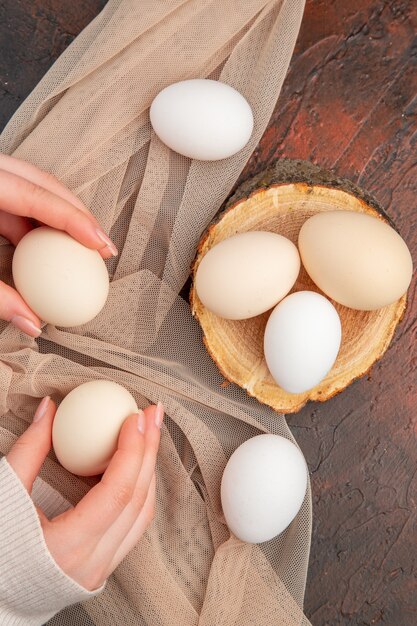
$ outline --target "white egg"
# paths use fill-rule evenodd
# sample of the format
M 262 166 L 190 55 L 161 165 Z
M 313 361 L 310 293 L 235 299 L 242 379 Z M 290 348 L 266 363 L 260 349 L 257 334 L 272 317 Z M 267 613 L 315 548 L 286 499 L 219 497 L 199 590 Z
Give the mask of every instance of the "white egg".
M 59 461 L 68 471 L 81 476 L 90 476 L 101 474 L 106 468 L 117 448 L 117 443 L 120 430 L 123 423 L 128 416 L 139 411 L 136 402 L 132 395 L 123 387 L 115 382 L 104 380 L 98 380 L 85 383 L 72 390 L 62 401 L 58 408 L 54 419 L 52 439 L 55 453 Z
M 190 158 L 209 161 L 227 158 L 241 150 L 249 140 L 253 129 L 253 114 L 250 106 L 244 97 L 232 87 L 222 82 L 206 79 L 191 79 L 172 84 L 161 91 L 152 102 L 150 109 L 150 120 L 156 135 L 171 149 Z
M 288 293 L 296 281 L 300 267 L 300 258 L 296 246 L 288 239 L 276 233 L 261 231 L 251 231 L 238 234 L 224 240 L 214 246 L 205 254 L 198 267 L 195 279 L 196 292 L 205 307 L 217 315 L 226 319 L 246 319 L 260 314 L 271 308 Z
M 320 294 L 310 291 L 299 291 L 291 294 L 285 298 L 274 308 L 267 322 L 264 337 L 264 354 L 270 373 L 279 386 L 289 393 L 302 393 L 314 387 L 328 374 L 336 359 L 341 344 L 341 324 L 339 316 L 333 304 Z
M 234 535 L 243 541 L 251 543 L 259 543 L 270 540 L 285 530 L 296 516 L 303 502 L 307 487 L 307 467 L 302 453 L 292 442 L 280 436 L 269 434 L 262 434 L 248 440 L 235 450 L 228 462 L 224 471 L 221 484 L 221 497 L 223 512 L 229 528 Z
M 12 265 L 13 278 L 17 290 L 32 310 L 44 321 L 62 327 L 70 327 L 83 324 L 94 318 L 104 306 L 109 292 L 109 277 L 106 266 L 98 251 L 90 249 L 80 243 L 64 232 L 47 227 L 40 227 L 34 229 L 24 236 L 18 244 L 14 253 Z

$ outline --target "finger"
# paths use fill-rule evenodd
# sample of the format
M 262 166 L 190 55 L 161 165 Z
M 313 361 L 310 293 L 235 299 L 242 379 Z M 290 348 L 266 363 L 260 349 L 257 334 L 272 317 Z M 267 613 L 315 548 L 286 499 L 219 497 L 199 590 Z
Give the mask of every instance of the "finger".
M 131 500 L 128 502 L 123 510 L 105 534 L 103 539 L 111 552 L 112 546 L 115 551 L 128 534 L 135 523 L 143 508 L 147 500 L 151 483 L 154 478 L 156 461 L 160 438 L 160 427 L 156 424 L 155 415 L 158 409 L 157 407 L 148 407 L 146 415 L 145 447 L 143 461 Z
M 136 415 L 132 415 L 126 419 L 119 434 L 118 447 L 102 477 L 101 481 L 92 488 L 76 506 L 74 510 L 74 524 L 77 524 L 79 532 L 85 535 L 90 535 L 98 541 L 116 520 L 130 501 L 133 495 L 143 460 L 145 441 L 144 433 L 140 432 L 138 426 L 144 421 L 143 411 Z M 99 517 L 96 512 L 100 511 Z
M 154 476 L 160 440 L 160 428 L 163 416 L 163 410 L 162 406 L 159 402 L 158 405 L 150 407 L 146 415 L 145 451 L 143 461 L 132 499 L 127 508 L 130 510 L 133 524 L 137 516 L 142 509 L 147 498 L 150 486 Z
M 19 294 L 13 288 L 1 281 L 0 282 L 0 319 L 9 321 L 22 331 L 33 337 L 38 337 L 42 332 L 40 327 L 41 321 L 28 306 Z
M 94 221 L 98 224 L 96 219 L 79 198 L 67 188 L 54 176 L 50 173 L 40 169 L 31 163 L 4 154 L 0 154 L 0 168 L 14 174 L 48 190 L 66 200 L 82 211 Z
M 33 229 L 33 225 L 28 218 L 11 214 L 0 210 L 0 233 L 9 240 L 15 247 L 19 242 L 29 231 Z M 113 254 L 107 246 L 99 250 L 99 252 L 104 260 L 113 256 Z
M 0 170 L 0 209 L 8 213 L 35 219 L 54 228 L 65 231 L 85 246 L 98 250 L 105 248 L 113 254 L 117 255 L 117 250 L 107 235 L 82 211 L 66 200 L 41 186 L 4 170 Z
M 56 405 L 47 395 L 40 403 L 35 414 L 32 422 L 25 432 L 17 440 L 6 457 L 9 463 L 29 493 L 31 493 L 34 481 L 52 445 L 52 425 L 56 410 Z
M 136 545 L 153 521 L 155 511 L 156 491 L 156 484 L 155 475 L 153 475 L 145 503 L 139 515 L 132 526 L 117 550 L 112 559 L 109 568 L 109 572 L 112 572 L 120 563 L 124 558 Z
M 57 195 L 71 203 L 81 211 L 95 224 L 98 229 L 100 225 L 95 217 L 88 209 L 78 197 L 67 188 L 54 176 L 48 172 L 41 170 L 32 164 L 15 158 L 8 155 L 0 154 L 0 169 L 4 170 L 17 175 Z M 105 246 L 99 250 L 102 257 L 107 259 L 114 255 L 109 247 Z M 17 243 L 25 233 L 24 233 L 15 241 L 6 235 L 0 228 L 1 232 L 16 245 Z M 29 220 L 26 220 L 28 231 L 31 227 Z
M 27 218 L 6 213 L 0 210 L 0 234 L 9 240 L 12 244 L 16 246 L 20 239 L 32 229 L 32 226 L 30 222 Z

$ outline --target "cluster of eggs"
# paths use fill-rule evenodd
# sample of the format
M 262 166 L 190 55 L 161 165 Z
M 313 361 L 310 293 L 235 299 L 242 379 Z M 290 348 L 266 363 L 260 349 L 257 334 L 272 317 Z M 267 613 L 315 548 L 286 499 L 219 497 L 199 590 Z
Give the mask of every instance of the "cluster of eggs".
M 269 318 L 264 337 L 265 356 L 273 377 L 286 390 L 296 394 L 317 384 L 332 367 L 340 346 L 341 330 L 338 314 L 329 300 L 318 293 L 303 291 L 288 295 L 297 278 L 301 264 L 298 248 L 286 238 L 271 232 L 248 232 L 225 240 L 210 250 L 200 262 L 196 276 L 196 290 L 203 304 L 216 314 L 229 319 L 243 319 L 258 315 L 275 307 Z M 329 297 L 345 306 L 367 310 L 385 306 L 400 297 L 406 290 L 411 278 L 411 257 L 402 239 L 385 223 L 369 216 L 340 211 L 313 216 L 302 227 L 298 242 L 303 264 L 316 285 Z M 296 516 L 305 498 L 308 472 L 303 455 L 292 442 L 282 436 L 263 434 L 246 440 L 231 456 L 224 470 L 221 483 L 221 498 L 224 516 L 231 531 L 244 542 L 259 543 L 269 540 L 284 531 Z M 13 260 L 13 275 L 16 287 L 28 304 L 44 321 L 63 327 L 77 326 L 93 319 L 105 305 L 109 289 L 107 268 L 98 252 L 86 248 L 66 234 L 46 227 L 30 231 L 17 246 Z M 195 79 L 171 85 L 159 93 L 150 108 L 150 120 L 155 132 L 166 145 L 186 157 L 207 161 L 228 158 L 243 148 L 250 139 L 253 128 L 253 116 L 249 104 L 235 89 L 217 81 Z M 120 385 L 106 380 L 86 382 L 72 390 L 59 405 L 53 424 L 53 446 L 58 459 L 65 468 L 77 475 L 90 476 L 104 472 L 116 450 L 118 437 L 123 421 L 138 410 L 134 397 Z
M 249 231 L 232 236 L 213 246 L 203 257 L 197 268 L 195 279 L 195 289 L 203 305 L 214 314 L 229 320 L 244 320 L 264 313 L 273 308 L 266 324 L 263 346 L 266 363 L 275 382 L 288 393 L 302 393 L 318 385 L 333 367 L 339 351 L 342 335 L 341 323 L 337 310 L 329 298 L 340 305 L 359 310 L 375 310 L 393 303 L 406 292 L 412 277 L 412 262 L 410 252 L 400 235 L 383 220 L 368 214 L 343 210 L 317 213 L 304 222 L 298 236 L 298 247 L 288 239 L 276 233 L 263 231 Z M 287 296 L 295 284 L 302 263 L 311 279 L 324 295 L 313 291 L 296 291 Z
M 229 320 L 244 320 L 271 311 L 266 324 L 263 341 L 264 356 L 271 374 L 278 385 L 289 393 L 301 393 L 317 385 L 330 371 L 337 357 L 342 337 L 340 317 L 332 302 L 352 309 L 368 311 L 380 309 L 396 301 L 406 292 L 412 277 L 412 259 L 404 240 L 383 220 L 365 213 L 339 210 L 318 213 L 305 221 L 298 235 L 298 247 L 288 239 L 274 232 L 250 231 L 231 236 L 211 247 L 198 264 L 195 274 L 195 290 L 203 305 L 214 314 Z M 243 541 L 258 543 L 269 540 L 287 529 L 300 510 L 306 494 L 308 470 L 302 452 L 289 440 L 275 435 L 259 435 L 245 442 L 232 455 L 224 470 L 221 486 L 221 499 L 224 516 L 231 531 Z M 313 291 L 296 291 L 288 295 L 298 279 L 301 263 L 312 280 L 324 295 Z
M 46 322 L 63 327 L 77 326 L 89 322 L 101 311 L 108 297 L 109 279 L 105 264 L 97 251 L 86 248 L 67 234 L 48 227 L 40 227 L 29 232 L 18 244 L 13 259 L 13 277 L 16 288 L 35 313 Z M 172 84 L 163 89 L 154 99 L 150 108 L 150 120 L 155 132 L 164 143 L 178 153 L 190 158 L 209 161 L 227 158 L 239 151 L 248 143 L 253 130 L 253 114 L 250 106 L 244 97 L 230 86 L 221 82 L 207 79 L 191 79 Z
M 25 301 L 43 321 L 64 328 L 74 327 L 87 323 L 100 313 L 107 300 L 109 291 L 109 277 L 105 263 L 99 253 L 86 247 L 64 232 L 44 226 L 32 230 L 21 239 L 14 252 L 12 270 L 15 287 Z M 208 161 L 227 158 L 243 148 L 250 138 L 253 128 L 252 110 L 243 96 L 229 85 L 214 80 L 192 79 L 169 85 L 156 96 L 150 108 L 150 120 L 155 132 L 166 145 L 184 156 Z M 81 475 L 94 475 L 102 472 L 116 448 L 117 436 L 124 418 L 137 409 L 134 399 L 125 389 L 107 381 L 95 381 L 76 388 L 61 403 L 54 422 L 54 447 L 61 464 L 71 472 Z

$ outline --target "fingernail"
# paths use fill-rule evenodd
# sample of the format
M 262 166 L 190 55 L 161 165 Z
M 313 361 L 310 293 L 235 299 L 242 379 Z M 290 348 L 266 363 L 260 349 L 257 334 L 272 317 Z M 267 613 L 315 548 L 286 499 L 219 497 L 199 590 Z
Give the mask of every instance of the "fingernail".
M 155 422 L 156 426 L 160 428 L 162 424 L 164 415 L 164 408 L 161 402 L 159 401 L 158 401 L 155 412 Z
M 137 427 L 140 433 L 144 434 L 145 432 L 145 422 L 146 424 L 145 416 L 143 411 L 139 409 L 137 416 Z
M 50 397 L 46 395 L 42 400 L 38 406 L 33 418 L 33 422 L 37 422 L 41 420 L 41 419 L 45 414 L 48 407 L 50 401 Z
M 97 227 L 96 232 L 99 238 L 108 248 L 114 257 L 118 255 L 118 251 L 116 247 L 109 237 L 104 233 L 105 232 L 98 228 Z
M 11 318 L 10 322 L 16 327 L 20 330 L 29 335 L 33 337 L 38 337 L 42 331 L 34 322 L 29 319 L 19 315 L 15 315 Z

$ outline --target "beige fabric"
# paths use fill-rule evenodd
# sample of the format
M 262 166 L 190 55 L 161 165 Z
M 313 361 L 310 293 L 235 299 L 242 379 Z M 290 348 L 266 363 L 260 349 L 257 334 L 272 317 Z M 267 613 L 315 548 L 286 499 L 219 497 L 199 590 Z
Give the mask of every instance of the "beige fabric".
M 107 229 L 122 254 L 107 263 L 112 280 L 108 302 L 98 317 L 82 327 L 64 330 L 48 325 L 39 340 L 33 341 L 5 323 L 0 326 L 0 416 L 0 451 L 6 454 L 13 438 L 23 432 L 33 413 L 39 397 L 50 394 L 58 401 L 77 384 L 98 378 L 113 379 L 130 389 L 140 406 L 162 399 L 168 415 L 163 430 L 157 477 L 157 512 L 153 525 L 108 581 L 104 592 L 82 606 L 71 607 L 52 620 L 51 624 L 67 625 L 232 626 L 308 625 L 302 611 L 311 529 L 311 496 L 309 490 L 301 511 L 287 531 L 273 541 L 254 547 L 231 538 L 223 519 L 219 494 L 221 475 L 228 457 L 241 442 L 261 432 L 272 432 L 292 438 L 283 416 L 258 403 L 234 385 L 222 386 L 223 379 L 204 349 L 200 329 L 191 315 L 188 303 L 178 295 L 186 281 L 199 238 L 232 188 L 270 119 L 289 63 L 302 16 L 304 0 L 164 0 L 113 0 L 62 56 L 15 115 L 0 139 L 0 150 L 28 160 L 54 173 L 83 199 Z M 169 150 L 153 135 L 147 111 L 154 96 L 168 84 L 188 77 L 210 77 L 232 84 L 247 98 L 254 110 L 255 128 L 249 144 L 233 158 L 211 163 L 192 161 Z M 65 472 L 51 453 L 40 476 L 72 503 L 80 499 L 95 479 L 80 479 Z M 1 278 L 10 281 L 11 245 L 0 245 Z

